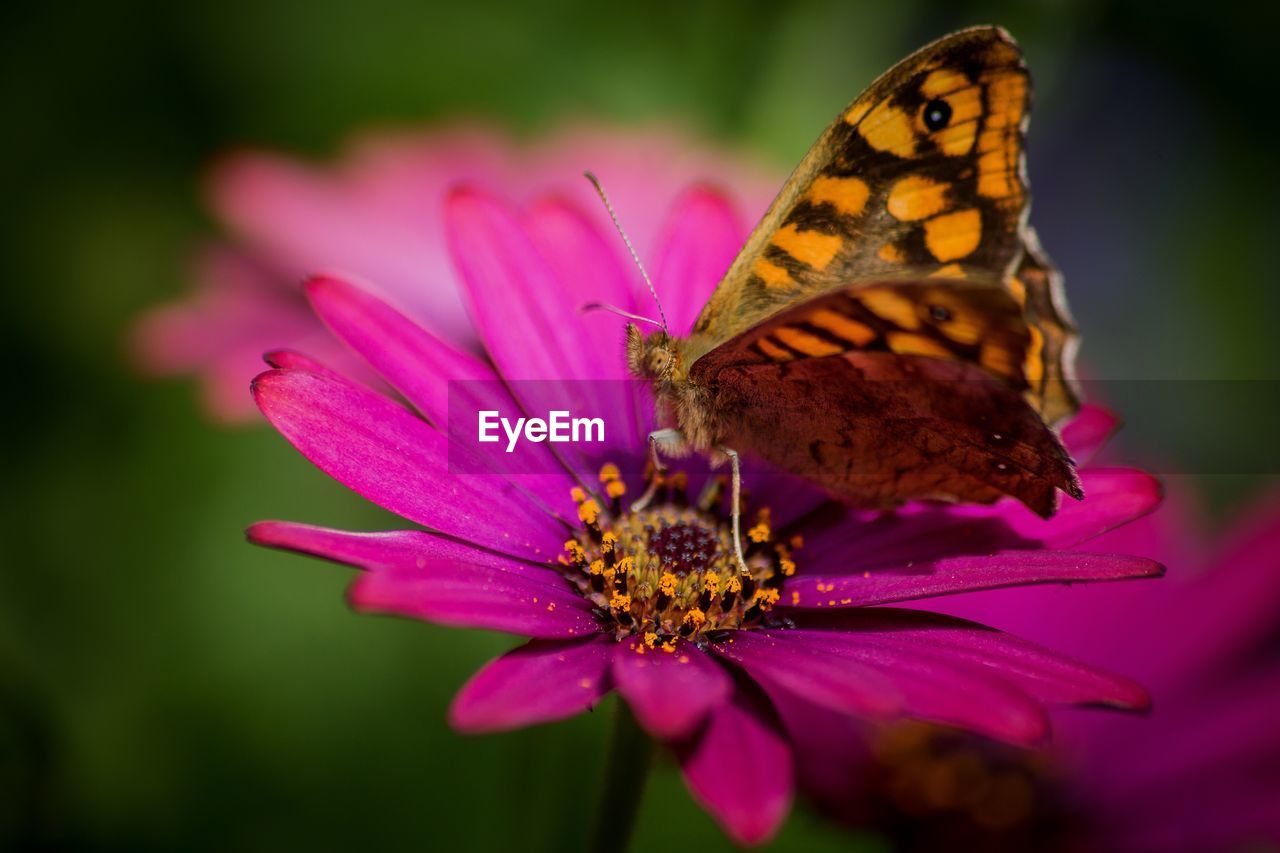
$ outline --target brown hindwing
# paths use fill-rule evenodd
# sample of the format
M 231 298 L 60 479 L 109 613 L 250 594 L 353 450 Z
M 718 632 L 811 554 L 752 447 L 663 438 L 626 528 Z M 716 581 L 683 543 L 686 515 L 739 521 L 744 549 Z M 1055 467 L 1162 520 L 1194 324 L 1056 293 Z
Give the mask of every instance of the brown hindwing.
M 837 357 L 727 367 L 713 391 L 714 406 L 737 431 L 726 437 L 733 447 L 751 451 L 786 470 L 804 476 L 851 505 L 888 509 L 912 498 L 987 503 L 1011 495 L 1045 518 L 1057 508 L 1059 489 L 1075 497 L 1083 496 L 1072 463 L 1055 435 L 1015 389 L 966 363 L 877 352 L 853 352 Z

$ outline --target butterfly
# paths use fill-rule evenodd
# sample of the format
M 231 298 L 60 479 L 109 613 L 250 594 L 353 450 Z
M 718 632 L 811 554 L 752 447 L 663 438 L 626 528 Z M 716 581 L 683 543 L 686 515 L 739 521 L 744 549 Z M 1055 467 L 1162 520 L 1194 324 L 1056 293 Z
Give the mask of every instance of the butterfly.
M 1077 335 L 1059 280 L 1027 221 L 1029 200 L 1024 151 L 1032 88 L 1020 48 L 1002 28 L 982 27 L 959 31 L 923 47 L 880 77 L 832 122 L 793 172 L 700 313 L 689 336 L 677 337 L 664 327 L 645 336 L 633 322 L 626 327 L 629 370 L 651 383 L 666 427 L 649 436 L 654 464 L 662 469 L 658 453 L 706 452 L 731 458 L 738 486 L 738 451 L 747 451 L 817 484 L 849 505 L 888 509 L 912 499 L 986 503 L 1011 495 L 1045 518 L 1055 513 L 1062 493 L 1083 498 L 1075 467 L 1051 425 L 1079 408 L 1071 374 Z

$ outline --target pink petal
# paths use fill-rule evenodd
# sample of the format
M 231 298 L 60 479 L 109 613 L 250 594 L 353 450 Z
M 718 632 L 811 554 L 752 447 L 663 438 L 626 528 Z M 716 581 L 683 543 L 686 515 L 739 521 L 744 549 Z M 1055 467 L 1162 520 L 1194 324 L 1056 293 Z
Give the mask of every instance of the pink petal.
M 565 528 L 533 507 L 514 487 L 496 477 L 466 478 L 447 471 L 444 437 L 400 406 L 369 390 L 307 372 L 274 370 L 256 378 L 253 393 L 268 420 L 317 467 L 366 498 L 419 524 L 505 552 L 544 559 L 560 550 Z
M 262 356 L 262 360 L 271 367 L 284 370 L 302 370 L 317 374 L 338 381 L 349 381 L 347 377 L 308 355 L 294 350 L 284 349 L 278 349 L 266 352 Z
M 461 542 L 418 530 L 401 530 L 374 532 L 354 532 L 283 521 L 268 521 L 255 523 L 247 531 L 247 537 L 252 543 L 318 557 L 366 570 L 397 569 L 422 569 L 430 561 L 460 562 L 550 582 L 561 577 L 549 569 L 532 565 Z
M 902 711 L 903 699 L 894 683 L 875 669 L 846 658 L 837 658 L 817 653 L 812 645 L 802 642 L 793 642 L 793 632 L 766 632 L 738 631 L 731 638 L 712 645 L 718 653 L 738 664 L 762 684 L 779 686 L 813 703 L 841 712 L 876 717 L 883 717 Z
M 873 728 L 854 717 L 811 702 L 798 695 L 780 687 L 762 684 L 780 718 L 793 749 L 798 788 L 818 804 L 837 814 L 847 813 L 859 794 L 865 791 L 869 780 L 868 773 L 873 768 L 869 737 Z
M 912 504 L 892 513 L 851 509 L 832 502 L 796 529 L 804 532 L 804 547 L 801 553 L 806 572 L 818 574 L 848 574 L 957 556 L 988 554 L 1006 550 L 1036 548 L 1039 542 L 1018 534 L 1006 520 L 995 513 L 991 507 L 962 507 Z
M 449 712 L 450 723 L 455 729 L 470 733 L 501 731 L 565 718 L 590 709 L 609 691 L 608 668 L 616 644 L 609 638 L 598 636 L 587 640 L 561 641 L 535 640 L 492 661 L 471 678 L 455 697 Z
M 593 605 L 562 579 L 549 572 L 521 574 L 497 570 L 486 566 L 432 559 L 420 567 L 377 570 L 356 577 L 349 590 L 349 599 L 356 610 L 398 615 L 453 626 L 482 628 L 541 638 L 587 637 L 600 631 Z
M 1274 642 L 1280 599 L 1280 492 L 1265 495 L 1237 522 L 1215 549 L 1214 561 L 1201 575 L 1191 580 L 1160 609 L 1161 624 L 1178 628 L 1151 650 L 1152 663 L 1159 662 L 1155 670 L 1168 680 L 1186 681 L 1195 675 L 1212 676 L 1226 661 L 1242 659 Z
M 1121 426 L 1120 418 L 1110 410 L 1095 404 L 1084 404 L 1079 411 L 1061 430 L 1061 438 L 1064 445 L 1077 464 L 1082 466 L 1088 464 L 1110 438 Z
M 703 731 L 677 750 L 686 783 L 693 795 L 734 840 L 742 844 L 760 844 L 772 837 L 789 812 L 794 782 L 794 773 L 791 752 L 770 708 L 766 707 L 763 699 L 747 696 L 739 689 L 731 699 L 712 712 Z
M 1167 576 L 1157 582 L 1080 584 L 1067 588 L 1045 585 L 1017 587 L 934 599 L 927 604 L 931 611 L 941 611 L 997 627 L 1084 661 L 1102 662 L 1141 681 L 1160 696 L 1169 682 L 1161 673 L 1181 681 L 1185 676 L 1188 654 L 1197 655 L 1220 631 L 1205 632 L 1197 629 L 1179 609 L 1179 599 L 1187 600 L 1187 613 L 1201 614 L 1200 596 L 1208 591 L 1189 590 L 1184 582 L 1201 567 L 1204 547 L 1198 516 L 1187 503 L 1185 492 L 1177 490 L 1155 511 L 1087 543 L 1091 551 L 1145 556 L 1170 567 Z M 1155 623 L 1181 626 L 1176 632 L 1154 632 L 1136 627 L 1135 614 L 1160 614 Z M 1204 624 L 1237 624 L 1209 619 Z M 1107 715 L 1079 715 L 1091 719 Z
M 277 286 L 270 272 L 239 251 L 219 246 L 202 251 L 193 262 L 197 286 L 190 296 L 151 308 L 139 318 L 130 331 L 130 345 L 135 364 L 149 375 L 164 376 L 196 371 L 201 373 L 204 402 L 210 413 L 221 420 L 235 422 L 257 417 L 257 410 L 247 390 L 248 383 L 261 369 L 261 354 L 271 346 L 304 344 L 328 357 L 338 350 L 309 315 L 299 295 Z
M 828 494 L 805 479 L 776 469 L 761 460 L 753 459 L 749 481 L 744 470 L 744 487 L 759 498 L 761 503 L 770 507 L 772 515 L 772 523 L 779 532 L 779 537 L 807 528 L 806 521 L 810 514 L 829 504 L 836 505 Z
M 690 735 L 709 713 L 722 704 L 732 692 L 732 681 L 726 672 L 694 645 L 680 639 L 673 653 L 657 648 L 648 648 L 634 637 L 621 644 L 613 660 L 613 678 L 619 692 L 632 708 L 643 727 L 657 739 L 672 740 Z
M 518 415 L 518 406 L 501 380 L 488 364 L 453 348 L 361 288 L 335 277 L 317 277 L 307 282 L 307 294 L 321 319 L 439 429 L 450 434 L 450 467 L 456 472 L 497 474 L 511 479 L 519 489 L 535 496 L 542 508 L 565 507 L 571 488 L 575 485 L 546 444 L 523 442 L 514 453 L 483 453 L 474 441 L 476 414 L 483 410 L 498 411 L 510 416 Z
M 451 347 L 360 287 L 334 276 L 317 276 L 306 282 L 305 291 L 316 313 L 337 336 L 367 361 L 435 425 L 442 428 L 448 418 L 448 384 L 449 380 L 464 381 L 493 380 L 493 371 L 473 357 Z
M 578 351 L 589 355 L 572 378 L 614 381 L 592 383 L 589 388 L 604 411 L 609 412 L 620 431 L 616 433 L 619 446 L 630 447 L 643 440 L 636 404 L 640 396 L 626 363 L 623 332 L 624 324 L 616 315 L 603 311 L 583 312 L 584 305 L 601 302 L 633 313 L 636 309 L 636 296 L 644 287 L 625 252 L 624 244 L 611 233 L 601 233 L 576 205 L 556 195 L 537 202 L 524 219 L 531 237 L 563 285 L 557 295 L 558 309 L 566 313 L 564 324 L 571 333 Z
M 611 232 L 602 233 L 575 204 L 559 196 L 549 196 L 534 204 L 525 217 L 525 224 L 531 238 L 563 286 L 561 292 L 548 296 L 548 303 L 567 313 L 564 324 L 571 327 L 584 351 L 605 355 L 612 353 L 622 356 L 620 320 L 609 314 L 581 314 L 582 306 L 594 302 L 603 302 L 630 312 L 637 311 L 637 297 L 645 288 L 626 253 L 625 244 Z M 590 365 L 593 378 L 628 379 L 629 375 L 624 357 L 602 358 Z
M 447 203 L 447 233 L 454 260 L 464 279 L 467 304 L 488 351 L 504 377 L 509 380 L 548 379 L 562 380 L 616 378 L 623 355 L 620 341 L 612 351 L 599 352 L 583 345 L 579 307 L 600 295 L 566 293 L 566 282 L 561 281 L 515 213 L 491 196 L 471 189 L 453 192 Z
M 619 319 L 599 312 L 584 314 L 580 310 L 585 303 L 618 295 L 605 278 L 597 291 L 577 292 L 582 280 L 563 281 L 514 212 L 493 197 L 474 190 L 461 190 L 449 197 L 446 220 L 449 244 L 464 281 L 466 302 L 491 358 L 531 416 L 543 416 L 550 410 L 567 410 L 575 417 L 598 417 L 605 420 L 608 440 L 613 448 L 633 446 L 642 453 L 634 410 L 634 383 L 625 379 L 625 356 Z M 576 471 L 592 474 L 602 460 L 584 457 L 585 444 L 560 445 L 558 449 Z M 543 226 L 542 240 L 570 231 L 561 223 Z M 602 347 L 596 341 L 608 327 L 616 330 L 613 344 Z
M 1053 518 L 1043 519 L 1017 501 L 1005 500 L 991 506 L 939 506 L 914 503 L 891 515 L 839 508 L 807 525 L 803 558 L 807 568 L 817 574 L 851 573 L 935 560 L 950 555 L 982 555 L 1005 550 L 1045 548 L 1069 549 L 1151 512 L 1162 502 L 1162 490 L 1158 481 L 1147 473 L 1131 469 L 1082 469 L 1080 476 L 1086 496 L 1083 501 L 1064 501 Z
M 1086 495 L 1085 500 L 1065 502 L 1057 514 L 1048 520 L 1010 505 L 1004 505 L 1007 509 L 1006 517 L 1020 534 L 1040 540 L 1048 547 L 1072 547 L 1145 515 L 1159 506 L 1163 497 L 1163 490 L 1159 481 L 1143 471 L 1124 468 L 1094 469 L 1081 470 L 1081 479 Z
M 291 276 L 299 277 L 320 270 L 343 271 L 374 283 L 412 315 L 429 321 L 433 332 L 456 345 L 467 347 L 475 340 L 456 288 L 447 281 L 448 262 L 438 240 L 430 239 L 438 224 L 438 205 L 447 184 L 465 175 L 442 165 L 426 182 L 411 186 L 422 212 L 412 216 L 373 197 L 381 188 L 379 179 L 365 180 L 310 167 L 284 157 L 248 151 L 226 159 L 217 168 L 209 185 L 215 208 L 256 250 L 263 252 Z
M 789 634 L 829 642 L 861 643 L 868 640 L 905 649 L 926 648 L 954 660 L 969 662 L 1012 684 L 1037 701 L 1052 705 L 1102 705 L 1129 710 L 1146 710 L 1151 703 L 1147 691 L 1133 681 L 1081 663 L 1012 635 L 978 624 L 933 613 L 894 609 L 859 613 L 802 614 L 797 617 L 799 629 Z
M 873 611 L 857 610 L 842 614 L 848 625 L 859 623 L 858 630 L 805 630 L 792 633 L 789 640 L 810 644 L 814 653 L 846 657 L 879 671 L 893 682 L 902 696 L 904 715 L 957 726 L 1020 745 L 1036 745 L 1048 737 L 1048 720 L 1041 705 L 998 670 L 934 648 L 927 636 L 895 636 L 896 627 L 914 627 L 913 620 L 942 619 L 933 615 L 886 609 Z
M 1098 834 L 1106 838 L 1107 849 L 1117 851 L 1226 851 L 1268 849 L 1264 841 L 1270 840 L 1273 849 L 1275 839 L 1280 838 L 1280 813 L 1275 804 L 1280 794 L 1273 786 L 1237 780 L 1232 788 L 1217 787 L 1212 780 L 1185 786 L 1161 799 L 1158 807 L 1121 813 L 1099 827 Z
M 685 191 L 676 201 L 659 240 L 658 263 L 654 280 L 672 332 L 676 334 L 687 334 L 713 291 L 746 241 L 747 233 L 732 202 L 717 190 L 704 186 L 697 186 Z M 639 313 L 651 313 L 646 305 Z
M 1079 779 L 1079 793 L 1110 838 L 1118 836 L 1145 849 L 1241 850 L 1244 841 L 1268 837 L 1257 833 L 1269 824 L 1275 832 L 1280 831 L 1280 816 L 1274 805 L 1280 790 L 1280 778 L 1274 772 L 1280 765 L 1280 739 L 1276 738 L 1274 722 L 1280 712 L 1280 672 L 1264 667 L 1245 668 L 1233 678 L 1218 678 L 1211 687 L 1200 685 L 1162 698 L 1149 718 L 1108 718 L 1095 721 L 1106 724 L 1065 733 L 1079 736 L 1065 743 L 1064 757 L 1071 762 L 1072 776 Z
M 1001 552 L 983 556 L 966 556 L 925 561 L 899 568 L 844 575 L 798 574 L 787 581 L 784 604 L 798 608 L 852 608 L 980 590 L 1037 584 L 1112 581 L 1126 579 L 1160 577 L 1164 571 L 1163 566 L 1149 559 L 1124 555 L 1095 554 L 1079 552 L 1022 550 Z
M 1163 701 L 1141 730 L 1129 733 L 1125 742 L 1111 742 L 1112 754 L 1121 749 L 1142 760 L 1127 764 L 1124 773 L 1116 773 L 1110 782 L 1122 784 L 1126 800 L 1157 800 L 1156 793 L 1183 785 L 1195 787 L 1195 780 L 1237 775 L 1252 764 L 1270 764 L 1272 768 L 1280 767 L 1280 741 L 1274 724 L 1280 713 L 1280 671 L 1271 666 L 1247 670 L 1247 675 L 1216 682 L 1212 688 L 1171 695 L 1167 706 Z M 1166 748 L 1171 741 L 1177 744 L 1177 749 Z M 1101 754 L 1094 760 L 1106 761 Z

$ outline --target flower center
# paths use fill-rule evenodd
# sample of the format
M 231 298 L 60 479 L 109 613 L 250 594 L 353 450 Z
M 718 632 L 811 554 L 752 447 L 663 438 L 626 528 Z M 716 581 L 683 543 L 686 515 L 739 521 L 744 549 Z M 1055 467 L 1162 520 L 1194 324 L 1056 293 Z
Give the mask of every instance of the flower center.
M 798 537 L 787 543 L 775 541 L 768 508 L 758 509 L 743 545 L 747 571 L 743 574 L 735 558 L 730 522 L 723 505 L 725 478 L 713 479 L 695 504 L 689 501 L 685 473 L 655 474 L 659 481 L 650 483 L 652 497 L 643 508 L 631 510 L 621 503 L 627 490 L 615 465 L 604 465 L 599 475 L 604 496 L 600 501 L 575 487 L 573 495 L 584 528 L 565 544 L 565 552 L 558 560 L 565 575 L 588 599 L 592 600 L 617 639 L 636 634 L 649 646 L 673 650 L 678 637 L 698 641 L 715 632 L 756 627 L 779 599 L 782 583 L 796 570 L 791 551 L 800 545 Z

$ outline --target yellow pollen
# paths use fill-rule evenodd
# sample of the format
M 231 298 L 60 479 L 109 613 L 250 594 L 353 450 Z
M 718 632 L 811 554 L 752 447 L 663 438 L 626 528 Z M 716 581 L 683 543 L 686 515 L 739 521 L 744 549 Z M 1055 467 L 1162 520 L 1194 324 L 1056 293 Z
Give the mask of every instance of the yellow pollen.
M 731 526 L 719 507 L 691 504 L 686 494 L 666 491 L 654 506 L 632 512 L 616 501 L 598 495 L 621 493 L 622 481 L 607 465 L 600 471 L 603 488 L 595 495 L 584 486 L 573 490 L 584 525 L 564 545 L 558 571 L 593 605 L 604 630 L 619 642 L 630 636 L 638 653 L 659 647 L 668 652 L 676 651 L 680 639 L 701 644 L 710 633 L 754 628 L 761 623 L 763 612 L 779 600 L 778 585 L 796 569 L 789 546 L 773 539 L 772 519 L 767 509 L 754 510 L 746 575 L 739 575 L 734 557 Z M 688 477 L 674 470 L 664 483 L 684 487 Z M 534 606 L 551 610 L 546 599 Z
M 779 600 L 780 594 L 778 590 L 774 589 L 765 589 L 760 591 L 755 595 L 755 600 L 762 608 L 766 610 L 772 607 Z
M 795 549 L 799 549 L 803 547 L 804 541 L 803 536 L 797 534 L 792 536 L 789 541 L 792 548 Z
M 605 487 L 606 494 L 611 498 L 619 498 L 626 494 L 626 485 L 621 479 L 616 479 L 608 482 Z
M 600 483 L 607 483 L 620 478 L 620 472 L 617 466 L 612 463 L 607 463 L 600 468 L 599 477 Z
M 580 504 L 587 499 L 583 488 L 575 486 L 571 490 L 570 494 L 572 499 L 576 504 Z

